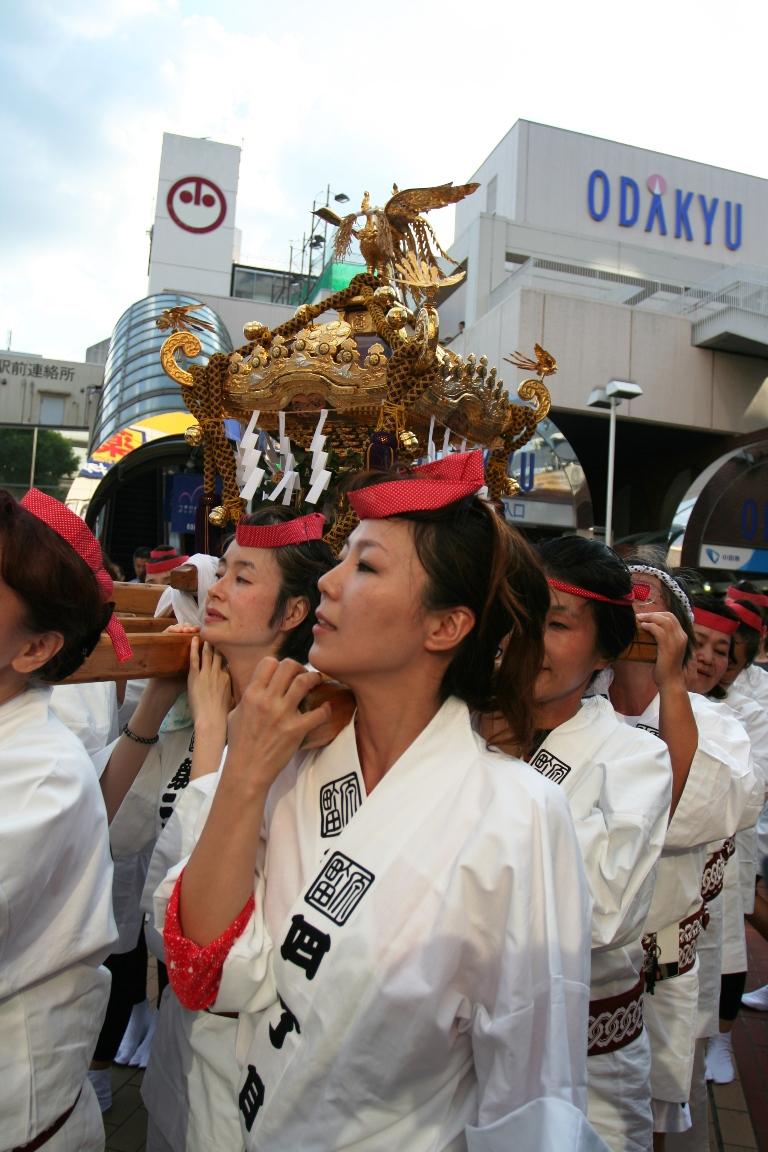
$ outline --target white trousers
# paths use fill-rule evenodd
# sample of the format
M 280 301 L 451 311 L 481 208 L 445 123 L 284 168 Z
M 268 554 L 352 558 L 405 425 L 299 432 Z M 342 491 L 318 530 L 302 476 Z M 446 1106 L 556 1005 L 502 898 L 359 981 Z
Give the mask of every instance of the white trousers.
M 71 1115 L 62 1127 L 44 1146 L 45 1152 L 104 1152 L 105 1144 L 105 1133 L 100 1108 L 93 1088 L 90 1081 L 86 1079 L 77 1103 Z

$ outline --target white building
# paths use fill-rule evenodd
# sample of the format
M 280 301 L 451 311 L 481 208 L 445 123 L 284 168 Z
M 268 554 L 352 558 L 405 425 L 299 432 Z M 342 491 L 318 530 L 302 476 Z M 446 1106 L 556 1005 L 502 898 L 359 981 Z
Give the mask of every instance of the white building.
M 590 392 L 614 379 L 640 384 L 643 396 L 619 408 L 614 521 L 617 534 L 669 525 L 678 502 L 697 473 L 733 444 L 729 438 L 766 427 L 768 415 L 768 181 L 653 152 L 519 120 L 472 176 L 482 187 L 456 207 L 456 238 L 450 252 L 468 274 L 441 307 L 441 332 L 451 335 L 465 329 L 450 345 L 455 352 L 484 354 L 497 365 L 516 348 L 528 355 L 537 342 L 557 357 L 561 369 L 551 381 L 554 421 L 573 446 L 588 476 L 598 523 L 602 523 L 607 447 L 605 419 L 586 406 Z M 518 378 L 512 368 L 502 373 L 511 388 Z

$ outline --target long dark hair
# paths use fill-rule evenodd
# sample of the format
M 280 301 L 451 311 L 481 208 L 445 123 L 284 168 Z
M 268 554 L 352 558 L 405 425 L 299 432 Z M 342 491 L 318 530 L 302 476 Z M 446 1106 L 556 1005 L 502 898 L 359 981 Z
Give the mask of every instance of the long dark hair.
M 549 589 L 535 552 L 519 532 L 505 523 L 487 501 L 474 495 L 436 510 L 402 513 L 397 518 L 411 523 L 416 554 L 427 575 L 424 603 L 426 610 L 442 610 L 460 606 L 468 607 L 475 615 L 475 626 L 456 648 L 440 686 L 441 700 L 454 694 L 475 711 L 502 713 L 515 742 L 527 747 L 533 732 L 533 687 L 543 659 L 543 627 L 549 604 Z M 355 489 L 393 479 L 392 473 L 366 473 L 355 478 L 350 487 Z
M 25 627 L 37 634 L 54 631 L 62 635 L 65 641 L 59 652 L 33 674 L 34 678 L 47 682 L 58 682 L 78 669 L 95 646 L 112 613 L 113 605 L 102 602 L 94 573 L 74 549 L 51 528 L 16 502 L 9 492 L 0 489 L 0 578 L 23 601 Z
M 611 549 L 601 542 L 577 536 L 566 536 L 541 543 L 537 548 L 548 575 L 612 599 L 619 599 L 629 594 L 632 586 L 630 571 L 624 561 Z M 634 637 L 636 626 L 632 604 L 618 605 L 587 599 L 596 625 L 598 651 L 604 658 L 613 660 L 628 647 Z
M 297 626 L 286 633 L 277 654 L 278 658 L 290 658 L 305 664 L 313 639 L 312 630 L 320 597 L 317 585 L 318 579 L 338 562 L 329 546 L 322 539 L 278 547 L 272 550 L 280 572 L 280 587 L 269 626 L 276 626 L 283 617 L 287 601 L 294 596 L 306 599 L 309 609 L 306 616 Z M 266 502 L 240 520 L 243 525 L 271 525 L 284 523 L 297 518 L 297 513 L 290 508 Z

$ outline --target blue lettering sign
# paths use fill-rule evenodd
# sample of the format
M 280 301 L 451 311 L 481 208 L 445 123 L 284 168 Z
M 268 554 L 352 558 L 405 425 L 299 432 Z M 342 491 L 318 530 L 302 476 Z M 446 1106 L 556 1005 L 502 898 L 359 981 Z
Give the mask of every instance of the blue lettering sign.
M 520 452 L 520 487 L 522 491 L 529 492 L 533 490 L 535 479 L 535 452 Z
M 654 221 L 658 220 L 659 224 L 659 231 L 661 235 L 667 235 L 667 230 L 661 194 L 653 194 L 645 228 L 646 233 L 653 230 Z
M 732 251 L 736 250 L 741 246 L 742 238 L 742 205 L 739 203 L 732 205 L 731 201 L 725 201 L 725 238 L 728 249 Z M 735 236 L 732 236 L 732 211 L 735 207 Z
M 691 241 L 693 236 L 688 213 L 693 197 L 693 192 L 683 194 L 682 190 L 676 188 L 675 197 L 675 237 L 679 239 L 684 233 L 686 240 Z
M 674 202 L 670 199 L 665 207 L 666 182 L 661 174 L 648 178 L 647 186 L 651 198 L 646 212 L 643 202 L 643 191 L 634 178 L 623 175 L 619 178 L 618 203 L 618 225 L 623 228 L 633 228 L 640 222 L 643 213 L 645 233 L 657 231 L 660 236 L 668 236 L 666 209 L 674 213 L 674 238 L 690 242 L 697 238 L 709 247 L 714 243 L 716 221 L 722 219 L 722 239 L 728 250 L 735 251 L 742 247 L 743 239 L 743 204 L 728 200 L 724 201 L 724 213 L 718 213 L 721 199 L 678 188 L 674 189 Z M 611 208 L 611 181 L 603 169 L 593 169 L 588 178 L 588 210 L 591 218 L 597 222 L 607 219 Z M 701 213 L 691 215 L 695 198 Z
M 637 223 L 640 203 L 640 192 L 638 184 L 631 178 L 622 176 L 620 183 L 620 195 L 619 224 L 623 227 L 632 227 Z M 631 208 L 628 206 L 631 197 Z
M 592 219 L 599 222 L 605 219 L 610 209 L 610 183 L 607 175 L 604 171 L 597 169 L 590 174 L 588 185 L 588 208 Z M 598 210 L 596 202 L 597 186 L 599 181 L 600 187 L 601 206 Z
M 701 206 L 705 224 L 705 238 L 704 243 L 711 246 L 712 240 L 712 229 L 719 202 L 718 198 L 714 197 L 709 205 L 708 204 L 705 196 L 699 194 L 698 199 Z
M 748 498 L 742 503 L 740 515 L 740 530 L 741 538 L 751 543 L 758 539 L 764 543 L 768 543 L 768 501 L 763 501 L 761 506 L 755 498 Z
M 756 538 L 758 532 L 759 520 L 758 506 L 756 500 L 749 498 L 742 503 L 741 516 L 741 534 L 742 538 L 750 542 Z

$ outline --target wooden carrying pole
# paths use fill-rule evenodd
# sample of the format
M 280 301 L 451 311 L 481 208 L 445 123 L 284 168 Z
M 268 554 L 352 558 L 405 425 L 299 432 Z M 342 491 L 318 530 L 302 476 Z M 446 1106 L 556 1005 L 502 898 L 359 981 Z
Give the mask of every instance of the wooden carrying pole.
M 129 632 L 129 641 L 134 654 L 128 661 L 117 662 L 110 638 L 103 633 L 91 654 L 77 671 L 62 683 L 75 684 L 97 681 L 140 679 L 148 677 L 162 678 L 186 676 L 189 665 L 189 653 L 192 634 Z
M 121 614 L 127 613 L 137 615 L 149 616 L 153 615 L 160 597 L 165 589 L 165 585 L 121 582 L 115 581 L 113 588 L 112 599 L 114 600 L 116 613 Z
M 657 642 L 651 634 L 637 627 L 635 639 L 620 655 L 617 659 L 622 660 L 647 663 L 655 663 L 657 656 Z
M 133 655 L 129 661 L 117 662 L 111 641 L 106 634 L 102 635 L 94 650 L 81 667 L 63 682 L 69 684 L 114 680 L 121 681 L 150 677 L 163 678 L 185 676 L 188 670 L 191 634 L 165 633 L 168 626 L 176 621 L 174 616 L 155 617 L 153 613 L 166 586 L 162 584 L 122 582 L 115 582 L 113 592 L 116 613 L 127 632 Z M 198 575 L 195 565 L 183 565 L 171 572 L 171 587 L 196 595 Z

